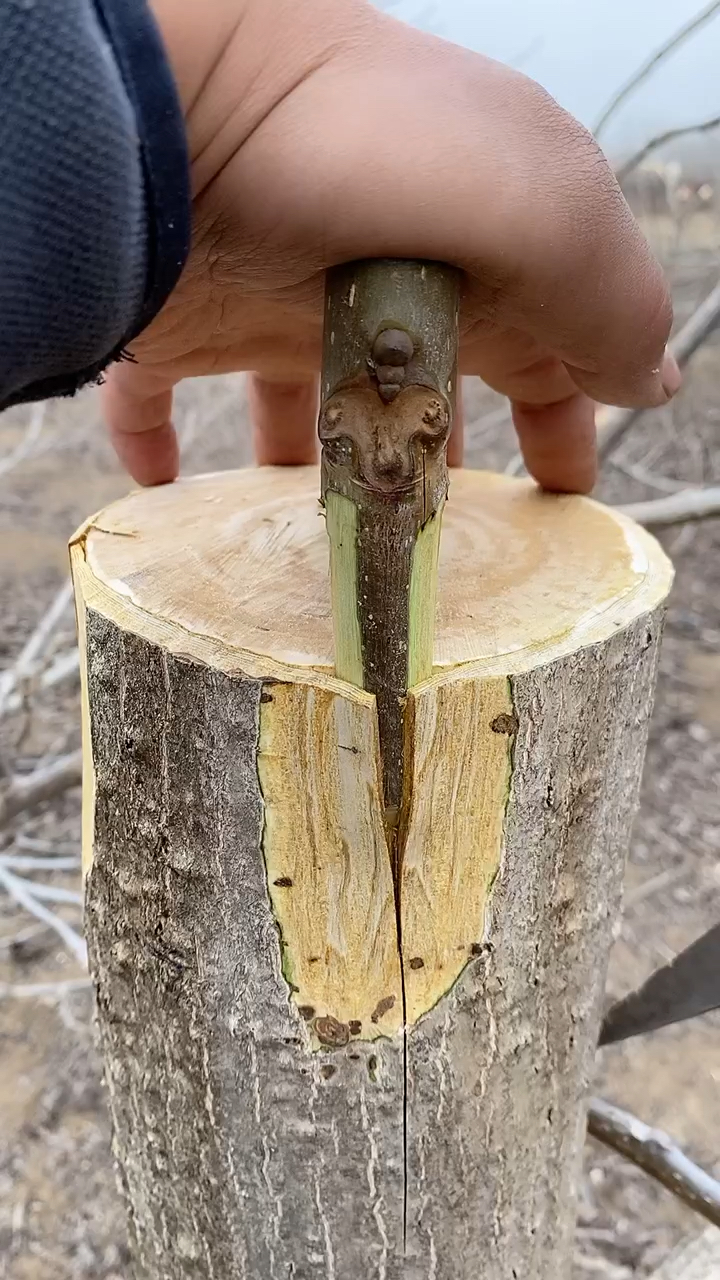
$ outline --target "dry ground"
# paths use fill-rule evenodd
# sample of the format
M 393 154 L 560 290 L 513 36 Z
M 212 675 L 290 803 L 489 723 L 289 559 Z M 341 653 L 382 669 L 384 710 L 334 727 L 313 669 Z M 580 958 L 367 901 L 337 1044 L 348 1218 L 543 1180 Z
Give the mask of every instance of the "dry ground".
M 627 875 L 625 908 L 612 959 L 608 994 L 623 994 L 719 918 L 720 865 L 720 521 L 673 530 L 662 538 L 677 566 L 642 798 Z M 117 1280 L 128 1275 L 121 1208 L 116 1194 L 100 1069 L 92 1038 L 90 996 L 82 990 L 58 1000 L 0 999 L 0 1279 L 5 1280 Z M 105 442 L 93 393 L 69 403 L 48 406 L 41 435 L 29 457 L 3 474 L 2 463 L 23 438 L 29 411 L 16 410 L 0 418 L 0 667 L 10 664 L 66 574 L 65 540 L 81 519 L 128 487 Z M 720 1022 L 717 1015 L 603 1052 L 598 1061 L 598 1091 L 674 1134 L 697 1160 L 720 1171 Z M 598 1275 L 620 1280 L 648 1275 L 682 1236 L 702 1229 L 699 1220 L 630 1167 L 592 1143 L 581 1193 L 575 1280 Z M 720 481 L 720 337 L 699 353 L 684 393 L 672 408 L 644 418 L 606 469 L 599 493 L 608 500 L 626 502 L 659 495 L 623 470 L 628 464 L 691 483 Z M 250 460 L 241 378 L 201 381 L 181 389 L 178 413 L 187 471 L 234 467 Z M 66 686 L 30 700 L 29 706 L 0 723 L 0 764 L 23 770 L 78 744 L 78 692 Z M 72 977 L 80 972 L 55 939 L 0 894 L 0 983 L 36 983 Z M 720 276 L 720 225 L 698 218 L 670 263 L 681 322 Z M 0 835 L 5 850 L 39 840 L 71 854 L 79 847 L 79 797 L 74 791 Z M 469 429 L 468 464 L 502 468 L 514 448 L 510 431 L 484 420 L 501 402 L 475 382 L 465 387 Z M 670 228 L 658 222 L 651 229 L 661 248 L 670 245 Z M 55 642 L 59 652 L 73 643 L 70 617 Z M 66 887 L 77 886 L 77 873 L 44 877 Z M 61 908 L 77 924 L 77 908 Z

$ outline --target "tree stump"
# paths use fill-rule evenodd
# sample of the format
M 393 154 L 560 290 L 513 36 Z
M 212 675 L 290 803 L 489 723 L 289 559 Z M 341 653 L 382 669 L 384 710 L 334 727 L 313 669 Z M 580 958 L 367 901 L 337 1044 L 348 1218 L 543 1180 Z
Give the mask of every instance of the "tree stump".
M 573 1203 L 610 943 L 644 752 L 669 564 L 653 538 L 626 518 L 583 498 L 543 496 L 529 483 L 472 471 L 453 473 L 441 547 L 435 662 L 432 677 L 409 692 L 405 715 L 406 774 L 396 879 L 386 841 L 374 696 L 334 678 L 326 538 L 316 470 L 267 468 L 200 477 L 128 496 L 88 522 L 71 545 L 84 664 L 84 854 L 87 932 L 118 1165 L 128 1206 L 135 1271 L 144 1280 L 367 1280 L 561 1280 L 569 1266 Z

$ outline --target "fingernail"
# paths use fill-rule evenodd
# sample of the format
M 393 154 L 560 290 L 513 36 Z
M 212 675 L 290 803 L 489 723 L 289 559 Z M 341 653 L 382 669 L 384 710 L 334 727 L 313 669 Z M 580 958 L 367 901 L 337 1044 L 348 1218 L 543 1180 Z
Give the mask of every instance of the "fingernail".
M 682 381 L 682 374 L 677 362 L 670 352 L 666 349 L 662 367 L 662 385 L 668 399 L 672 398 L 680 388 Z

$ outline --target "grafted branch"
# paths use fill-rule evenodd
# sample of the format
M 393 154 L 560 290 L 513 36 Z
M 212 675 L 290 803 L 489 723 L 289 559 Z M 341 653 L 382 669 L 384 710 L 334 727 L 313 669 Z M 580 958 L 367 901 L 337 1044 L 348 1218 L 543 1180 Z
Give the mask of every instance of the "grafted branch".
M 720 1227 L 720 1183 L 689 1159 L 666 1134 L 647 1125 L 631 1114 L 597 1097 L 591 1102 L 588 1112 L 588 1133 L 623 1156 L 659 1182 L 694 1210 L 716 1225 Z

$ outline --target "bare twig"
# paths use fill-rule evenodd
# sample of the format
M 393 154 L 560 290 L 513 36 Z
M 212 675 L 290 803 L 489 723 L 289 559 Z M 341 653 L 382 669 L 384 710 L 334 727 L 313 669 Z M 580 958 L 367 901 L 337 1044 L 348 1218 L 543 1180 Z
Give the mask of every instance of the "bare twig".
M 574 1266 L 588 1274 L 603 1276 L 607 1280 L 631 1280 L 632 1273 L 628 1268 L 616 1266 L 605 1259 L 600 1257 L 590 1257 L 576 1251 L 573 1257 Z
M 81 860 L 79 856 L 66 857 L 62 856 L 55 857 L 51 856 L 45 857 L 28 855 L 2 854 L 0 858 L 0 864 L 11 870 L 18 871 L 36 871 L 41 870 L 64 871 L 75 871 L 81 866 Z
M 24 927 L 20 930 L 12 934 L 0 936 L 0 952 L 11 951 L 38 940 L 52 931 L 45 925 L 37 924 Z
M 698 349 L 707 339 L 720 323 L 720 284 L 718 284 L 693 314 L 671 343 L 671 350 L 680 367 L 686 365 Z M 598 450 L 601 459 L 605 459 L 623 436 L 645 410 L 636 409 L 604 409 L 598 415 Z
M 690 868 L 686 863 L 679 867 L 671 867 L 653 876 L 631 889 L 625 892 L 623 896 L 623 910 L 633 907 L 662 890 L 676 883 L 688 875 Z
M 605 1245 L 612 1245 L 617 1243 L 619 1234 L 618 1230 L 607 1227 L 592 1225 L 577 1225 L 575 1232 L 576 1239 L 596 1244 Z M 634 1243 L 638 1244 L 644 1239 L 634 1235 Z M 647 1239 L 652 1241 L 652 1234 Z
M 88 977 L 38 984 L 12 984 L 8 983 L 0 984 L 0 998 L 52 998 L 59 999 L 68 994 L 83 990 L 88 990 L 92 985 L 92 980 Z
M 75 646 L 58 654 L 44 672 L 40 682 L 42 689 L 51 687 L 72 675 L 79 675 L 79 649 Z
M 42 901 L 49 901 L 68 905 L 83 906 L 83 897 L 78 891 L 27 879 L 16 875 L 13 871 L 13 879 L 28 891 L 36 899 Z M 0 858 L 0 868 L 9 871 L 7 860 Z
M 612 466 L 629 477 L 646 486 L 665 493 L 673 494 L 695 487 L 686 481 L 679 481 L 656 473 L 639 464 L 630 463 L 620 458 L 612 458 Z
M 60 620 L 68 608 L 72 599 L 72 583 L 68 580 L 62 586 L 20 653 L 13 666 L 4 671 L 0 677 L 0 717 L 4 712 L 11 694 L 32 672 L 35 664 L 53 635 Z
M 79 652 L 77 648 L 73 648 L 58 655 L 54 660 L 42 673 L 37 681 L 37 687 L 41 692 L 54 687 L 66 681 L 79 681 L 80 672 L 79 665 Z M 0 705 L 0 718 L 5 714 L 18 710 L 23 705 L 23 693 L 16 688 L 5 699 L 4 706 Z
M 622 87 L 615 93 L 602 112 L 595 126 L 594 132 L 597 139 L 609 121 L 619 108 L 640 84 L 649 78 L 656 68 L 681 46 L 687 40 L 711 20 L 720 9 L 720 0 L 714 0 L 710 4 L 680 29 L 644 63 Z
M 32 893 L 27 882 L 20 879 L 0 865 L 0 883 L 17 904 L 41 921 L 53 928 L 64 943 L 83 967 L 87 968 L 87 954 L 84 941 L 77 932 L 60 917 L 45 907 Z
M 37 769 L 27 777 L 15 776 L 8 787 L 0 798 L 0 828 L 21 812 L 59 795 L 68 789 L 80 784 L 82 777 L 82 751 L 78 750 L 61 757 L 48 766 Z
M 75 841 L 61 843 L 29 835 L 21 831 L 14 839 L 14 845 L 19 849 L 53 857 L 61 856 L 75 856 L 77 846 Z
M 653 528 L 664 527 L 702 520 L 720 515 L 720 486 L 703 489 L 686 489 L 674 495 L 650 501 L 624 505 L 618 509 L 642 525 Z
M 0 461 L 0 476 L 4 476 L 28 457 L 33 451 L 34 447 L 42 433 L 46 408 L 46 403 L 42 402 L 34 405 L 22 439 L 16 447 L 8 456 Z
M 651 139 L 625 162 L 614 171 L 618 182 L 622 183 L 648 156 L 668 143 L 693 134 L 701 134 L 712 130 L 720 126 L 720 116 L 715 116 L 691 125 L 675 128 L 656 136 Z
M 720 1182 L 691 1161 L 663 1132 L 651 1128 L 631 1114 L 600 1099 L 593 1099 L 588 1109 L 588 1133 L 622 1155 L 663 1185 L 690 1207 L 716 1225 L 720 1227 Z

